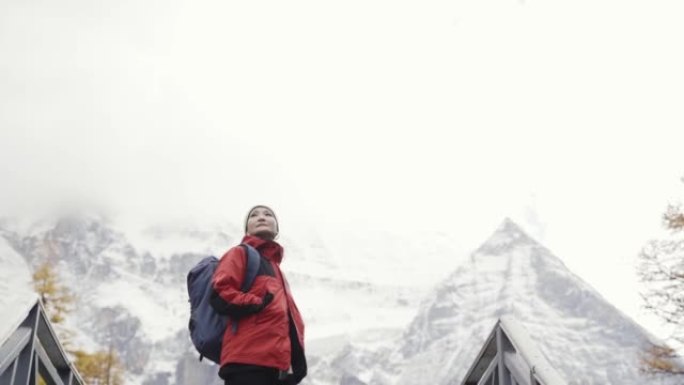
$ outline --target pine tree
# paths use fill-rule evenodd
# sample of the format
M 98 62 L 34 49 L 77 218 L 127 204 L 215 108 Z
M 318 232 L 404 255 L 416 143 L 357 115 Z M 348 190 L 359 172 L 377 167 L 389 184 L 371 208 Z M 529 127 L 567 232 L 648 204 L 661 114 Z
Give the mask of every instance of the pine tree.
M 34 287 L 41 299 L 51 322 L 55 324 L 59 324 L 63 323 L 65 315 L 69 312 L 70 306 L 74 301 L 74 297 L 70 292 L 67 287 L 59 283 L 57 274 L 52 264 L 48 260 L 39 265 L 33 275 Z
M 674 343 L 684 344 L 684 212 L 680 206 L 670 205 L 663 216 L 663 223 L 665 228 L 671 231 L 671 238 L 650 241 L 643 249 L 640 254 L 641 263 L 639 273 L 641 279 L 646 285 L 647 289 L 642 295 L 645 306 L 665 322 L 673 327 L 674 332 L 671 338 Z M 666 345 L 652 345 L 642 358 L 643 370 L 651 372 L 661 372 L 684 375 L 684 369 L 675 364 L 678 355 L 676 350 Z

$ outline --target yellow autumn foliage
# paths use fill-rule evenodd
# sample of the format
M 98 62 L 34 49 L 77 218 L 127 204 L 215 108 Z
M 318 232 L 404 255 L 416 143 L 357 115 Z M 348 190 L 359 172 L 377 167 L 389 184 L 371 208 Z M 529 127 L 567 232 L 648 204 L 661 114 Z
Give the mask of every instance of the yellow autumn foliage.
M 65 315 L 70 311 L 70 306 L 74 301 L 74 297 L 66 287 L 59 283 L 57 274 L 52 264 L 48 260 L 39 265 L 33 275 L 34 287 L 41 299 L 48 315 L 52 323 L 59 324 L 63 322 Z
M 92 353 L 88 353 L 82 350 L 78 350 L 73 352 L 75 359 L 75 365 L 86 385 L 123 385 L 123 369 L 121 364 L 114 351 L 99 351 Z
M 73 358 L 77 370 L 86 385 L 123 385 L 123 367 L 114 350 L 104 351 L 99 351 L 92 353 L 70 347 L 72 338 L 74 333 L 63 326 L 58 328 L 58 335 L 61 342 Z M 64 323 L 66 315 L 71 311 L 71 306 L 74 302 L 75 298 L 65 286 L 60 283 L 57 273 L 52 263 L 45 261 L 38 266 L 33 275 L 34 288 L 40 297 L 51 323 L 60 326 Z M 45 385 L 45 380 L 39 376 L 38 385 Z

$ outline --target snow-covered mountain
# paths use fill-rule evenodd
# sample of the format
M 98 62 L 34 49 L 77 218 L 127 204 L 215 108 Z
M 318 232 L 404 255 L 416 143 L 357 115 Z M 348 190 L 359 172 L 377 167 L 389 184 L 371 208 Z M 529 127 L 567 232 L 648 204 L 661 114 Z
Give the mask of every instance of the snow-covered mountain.
M 509 314 L 523 325 L 546 358 L 570 385 L 613 384 L 631 385 L 654 384 L 682 384 L 683 378 L 660 378 L 640 372 L 640 358 L 654 338 L 646 331 L 606 301 L 587 284 L 568 270 L 561 261 L 548 250 L 528 236 L 512 221 L 506 220 L 470 257 L 467 261 L 426 296 L 409 327 L 393 336 L 385 336 L 385 344 L 370 344 L 364 340 L 339 344 L 337 349 L 316 362 L 311 372 L 318 374 L 313 384 L 369 385 L 428 384 L 460 384 L 499 317 Z M 606 270 L 606 280 L 611 275 Z
M 364 237 L 345 235 L 324 239 L 312 234 L 304 240 L 284 238 L 279 241 L 286 247 L 285 271 L 307 322 L 307 353 L 310 369 L 304 385 L 342 385 L 459 384 L 498 318 L 506 313 L 522 323 L 547 359 L 570 384 L 675 384 L 678 380 L 662 381 L 639 372 L 640 356 L 653 337 L 601 297 L 597 292 L 567 269 L 561 261 L 525 233 L 513 221 L 507 220 L 475 251 L 468 255 L 447 235 L 404 238 L 387 234 L 374 234 Z M 78 332 L 74 342 L 92 350 L 112 344 L 120 354 L 127 371 L 127 383 L 146 385 L 187 385 L 199 383 L 221 383 L 216 376 L 217 367 L 198 362 L 186 331 L 188 312 L 185 277 L 191 266 L 206 254 L 219 255 L 240 241 L 241 226 L 226 224 L 222 226 L 171 224 L 126 229 L 98 218 L 70 217 L 51 222 L 24 224 L 6 219 L 0 221 L 0 239 L 34 266 L 47 258 L 56 262 L 63 280 L 78 296 L 76 311 L 69 317 L 67 326 Z
M 194 226 L 186 223 L 133 227 L 122 227 L 101 218 L 74 216 L 52 221 L 23 223 L 7 218 L 0 221 L 0 237 L 33 267 L 46 259 L 55 262 L 63 282 L 78 296 L 74 311 L 68 318 L 66 327 L 76 331 L 73 343 L 88 349 L 100 349 L 112 344 L 119 353 L 128 374 L 127 383 L 150 385 L 184 385 L 219 382 L 216 376 L 217 368 L 198 361 L 187 335 L 188 308 L 185 281 L 187 271 L 205 255 L 221 255 L 230 247 L 238 243 L 242 234 L 241 226 L 231 224 Z M 366 238 L 344 234 L 325 242 L 313 233 L 299 239 L 283 237 L 280 241 L 287 251 L 283 267 L 307 324 L 308 356 L 312 362 L 329 353 L 329 349 L 317 349 L 321 341 L 349 341 L 351 335 L 362 335 L 371 340 L 376 336 L 399 331 L 406 327 L 427 290 L 459 263 L 458 258 L 445 258 L 459 253 L 456 244 L 446 235 L 411 241 L 387 234 L 375 234 Z M 370 327 L 383 329 L 370 333 L 364 332 Z

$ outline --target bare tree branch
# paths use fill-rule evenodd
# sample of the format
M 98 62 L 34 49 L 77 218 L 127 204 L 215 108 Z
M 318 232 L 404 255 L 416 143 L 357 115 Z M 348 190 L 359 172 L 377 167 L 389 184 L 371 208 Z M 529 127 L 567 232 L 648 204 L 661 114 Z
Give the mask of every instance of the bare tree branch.
M 639 255 L 640 262 L 638 273 L 640 280 L 645 283 L 646 289 L 641 295 L 645 308 L 651 311 L 667 324 L 674 328 L 670 339 L 684 345 L 684 214 L 680 205 L 669 205 L 663 217 L 663 224 L 666 229 L 672 230 L 672 235 L 668 239 L 652 240 L 643 247 Z M 649 372 L 668 373 L 675 375 L 684 375 L 677 352 L 672 348 L 664 344 L 662 345 L 652 345 L 644 354 L 642 358 L 642 370 Z

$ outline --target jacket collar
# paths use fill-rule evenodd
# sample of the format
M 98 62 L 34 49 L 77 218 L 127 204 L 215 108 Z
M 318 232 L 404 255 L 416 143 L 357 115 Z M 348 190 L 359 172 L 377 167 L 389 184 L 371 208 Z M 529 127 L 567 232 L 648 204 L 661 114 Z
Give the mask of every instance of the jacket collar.
M 245 235 L 242 240 L 242 243 L 247 244 L 253 247 L 259 251 L 261 255 L 274 262 L 280 264 L 283 257 L 284 251 L 281 245 L 274 241 L 265 240 L 261 238 L 255 236 L 249 235 Z

